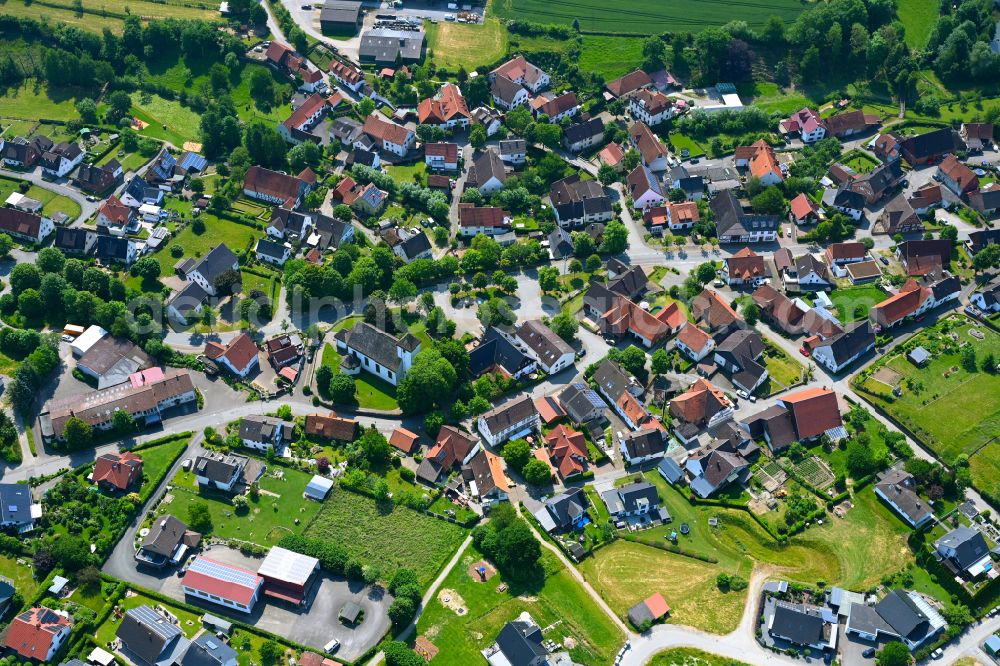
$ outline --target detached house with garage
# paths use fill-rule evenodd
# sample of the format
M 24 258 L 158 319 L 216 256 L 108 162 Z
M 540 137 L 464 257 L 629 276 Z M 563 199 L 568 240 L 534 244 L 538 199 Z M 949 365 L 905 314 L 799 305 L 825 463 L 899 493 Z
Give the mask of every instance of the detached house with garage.
M 825 434 L 835 441 L 847 437 L 847 432 L 844 430 L 836 395 L 833 391 L 823 388 L 807 388 L 783 395 L 775 405 L 751 417 L 742 424 L 743 428 L 753 440 L 765 439 L 772 452 L 779 452 L 796 441 L 805 443 L 816 439 Z
M 467 174 L 466 187 L 472 187 L 477 189 L 485 196 L 489 196 L 503 188 L 506 181 L 507 176 L 503 162 L 497 152 L 490 147 L 475 156 Z
M 425 154 L 425 162 L 429 168 L 441 170 L 454 171 L 458 170 L 459 154 L 458 145 L 453 143 L 437 142 L 425 144 L 424 148 Z
M 257 241 L 254 249 L 257 259 L 262 262 L 277 266 L 283 266 L 292 256 L 292 250 L 287 243 L 283 244 L 262 238 Z
M 667 443 L 664 430 L 656 427 L 646 427 L 626 434 L 619 440 L 619 449 L 624 463 L 628 466 L 637 465 L 664 457 Z
M 525 163 L 526 159 L 527 143 L 524 139 L 506 139 L 498 142 L 499 154 L 500 158 L 503 162 L 515 165 Z
M 826 134 L 826 126 L 823 120 L 815 110 L 808 108 L 804 108 L 779 123 L 779 130 L 782 134 L 791 135 L 799 135 L 803 143 L 813 143 L 824 138 Z
M 36 520 L 42 518 L 42 505 L 34 502 L 30 486 L 25 484 L 9 483 L 0 483 L 0 528 L 10 529 L 22 535 L 34 529 Z
M 449 425 L 444 425 L 439 432 L 434 445 L 430 448 L 416 470 L 416 477 L 429 485 L 435 485 L 453 469 L 463 467 L 471 461 L 481 449 L 481 444 L 475 437 Z
M 722 271 L 722 276 L 730 286 L 748 284 L 757 285 L 767 278 L 767 274 L 764 257 L 759 255 L 749 248 L 743 248 L 733 256 L 726 259 Z
M 685 442 L 691 441 L 701 429 L 713 427 L 732 418 L 734 407 L 732 403 L 720 389 L 703 378 L 698 378 L 686 392 L 672 399 L 669 404 L 669 411 L 675 421 L 674 432 Z
M 915 529 L 920 527 L 933 519 L 933 515 L 931 507 L 919 497 L 916 491 L 916 482 L 913 476 L 904 470 L 901 465 L 897 465 L 890 469 L 879 474 L 874 491 L 879 497 L 893 508 L 896 513 Z
M 375 375 L 396 386 L 399 380 L 411 367 L 414 356 L 420 351 L 421 345 L 420 341 L 409 333 L 398 338 L 365 322 L 359 322 L 353 328 L 338 331 L 335 337 L 338 350 L 342 353 L 341 372 L 354 375 L 363 370 Z
M 42 606 L 28 609 L 15 616 L 7 629 L 5 645 L 7 649 L 25 659 L 30 659 L 45 663 L 51 662 L 70 636 L 74 623 L 67 613 Z
M 217 295 L 216 282 L 220 276 L 228 271 L 239 271 L 239 263 L 235 254 L 224 244 L 219 244 L 202 257 L 195 266 L 186 273 L 187 279 L 198 284 L 206 292 L 210 295 Z
M 522 56 L 517 56 L 500 65 L 489 73 L 490 82 L 500 77 L 504 77 L 536 94 L 545 89 L 550 84 L 551 78 L 545 71 L 528 61 Z
M 811 353 L 811 358 L 831 372 L 838 373 L 860 358 L 873 350 L 875 346 L 875 335 L 871 325 L 868 321 L 861 321 L 849 326 L 844 332 L 814 344 Z
M 644 482 L 636 482 L 604 492 L 601 496 L 612 518 L 621 519 L 651 515 L 658 515 L 660 510 L 659 506 L 660 500 L 655 486 L 651 483 L 643 481 Z
M 491 446 L 497 446 L 509 440 L 524 436 L 536 430 L 540 422 L 539 415 L 532 399 L 525 395 L 493 409 L 480 416 L 477 423 L 477 427 L 480 434 Z
M 532 358 L 536 360 L 539 366 L 548 374 L 555 374 L 573 365 L 575 358 L 574 349 L 548 327 L 539 320 L 528 320 L 519 327 L 515 336 L 515 343 L 524 350 Z
M 401 157 L 406 156 L 407 152 L 415 146 L 416 138 L 414 133 L 404 127 L 383 119 L 377 114 L 373 114 L 365 119 L 362 131 L 374 141 L 377 146 L 388 152 Z
M 701 361 L 710 354 L 715 347 L 715 342 L 710 335 L 695 325 L 687 322 L 680 330 L 675 341 L 676 347 L 684 356 L 697 363 Z
M 938 166 L 936 177 L 943 185 L 960 198 L 965 197 L 972 192 L 979 189 L 979 180 L 975 173 L 967 166 L 961 162 L 953 155 L 948 155 Z
M 937 552 L 944 560 L 947 566 L 960 576 L 967 579 L 976 579 L 992 569 L 992 561 L 989 547 L 981 531 L 971 527 L 961 526 L 954 529 L 934 542 L 934 547 Z

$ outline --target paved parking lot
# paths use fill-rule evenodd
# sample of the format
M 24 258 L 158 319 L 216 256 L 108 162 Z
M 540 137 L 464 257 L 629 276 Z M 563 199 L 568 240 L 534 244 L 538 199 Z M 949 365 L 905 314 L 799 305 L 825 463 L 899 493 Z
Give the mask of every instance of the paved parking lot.
M 378 588 L 336 577 L 321 574 L 310 590 L 306 605 L 301 608 L 265 597 L 258 603 L 253 613 L 248 615 L 229 610 L 217 605 L 186 597 L 181 586 L 181 577 L 176 570 L 161 572 L 145 569 L 139 571 L 133 567 L 128 570 L 116 572 L 126 580 L 149 588 L 176 599 L 200 607 L 213 614 L 227 616 L 318 650 L 335 637 L 342 643 L 337 656 L 349 661 L 357 658 L 377 643 L 391 627 L 387 612 L 393 600 L 391 595 Z M 203 554 L 217 561 L 256 571 L 260 564 L 260 559 L 247 556 L 226 546 L 208 546 Z M 355 627 L 346 626 L 338 620 L 339 611 L 348 600 L 357 603 L 364 611 L 363 620 Z

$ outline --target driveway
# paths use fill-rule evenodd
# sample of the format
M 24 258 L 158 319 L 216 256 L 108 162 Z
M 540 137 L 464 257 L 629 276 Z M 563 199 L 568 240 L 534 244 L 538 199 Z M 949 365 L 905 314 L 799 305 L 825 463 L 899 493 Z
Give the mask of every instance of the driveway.
M 81 207 L 81 215 L 75 220 L 70 222 L 70 226 L 75 226 L 92 216 L 96 211 L 101 201 L 89 202 L 84 194 L 70 186 L 68 177 L 54 180 L 47 180 L 42 177 L 41 167 L 37 167 L 29 172 L 14 171 L 0 168 L 0 174 L 16 179 L 28 181 L 34 185 L 71 199 Z

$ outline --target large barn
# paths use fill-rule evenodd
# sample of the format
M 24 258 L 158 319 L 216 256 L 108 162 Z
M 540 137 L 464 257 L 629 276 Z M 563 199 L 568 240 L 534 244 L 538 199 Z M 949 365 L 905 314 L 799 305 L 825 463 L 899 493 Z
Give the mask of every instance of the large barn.
M 319 569 L 319 561 L 315 558 L 276 546 L 273 546 L 258 569 L 258 575 L 264 579 L 264 595 L 297 604 L 304 603 L 310 587 Z

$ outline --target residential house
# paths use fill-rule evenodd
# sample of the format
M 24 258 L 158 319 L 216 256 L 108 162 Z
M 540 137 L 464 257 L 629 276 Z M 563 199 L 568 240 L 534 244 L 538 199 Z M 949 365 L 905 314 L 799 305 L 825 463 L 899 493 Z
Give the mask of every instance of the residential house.
M 466 238 L 470 238 L 479 234 L 495 236 L 505 233 L 510 230 L 512 217 L 509 212 L 500 208 L 490 207 L 477 207 L 471 203 L 459 203 L 459 235 Z
M 342 355 L 341 370 L 346 374 L 357 374 L 362 369 L 381 378 L 395 387 L 412 365 L 413 357 L 420 351 L 421 345 L 420 341 L 409 333 L 399 337 L 394 336 L 365 322 L 359 322 L 352 328 L 338 331 L 335 337 L 338 350 Z
M 869 142 L 868 147 L 878 158 L 884 162 L 890 162 L 897 161 L 901 158 L 900 139 L 891 133 L 882 133 L 875 136 L 873 140 Z
M 145 179 L 138 175 L 133 175 L 120 195 L 121 202 L 130 207 L 138 209 L 144 204 L 161 205 L 163 201 L 164 192 L 157 187 L 151 186 Z
M 601 164 L 606 164 L 612 167 L 619 172 L 624 168 L 624 158 L 627 148 L 621 144 L 616 142 L 611 142 L 604 147 L 598 154 L 598 159 Z
M 660 182 L 647 166 L 640 164 L 628 176 L 626 182 L 628 196 L 633 200 L 633 208 L 643 210 L 664 204 L 666 200 L 666 196 Z
M 900 194 L 886 203 L 881 214 L 878 219 L 877 224 L 886 234 L 891 235 L 922 232 L 924 227 L 923 222 L 914 210 L 904 194 Z
M 182 660 L 181 666 L 237 666 L 238 653 L 227 644 L 217 639 L 218 637 L 206 632 L 201 634 L 191 642 Z
M 785 282 L 787 287 L 796 287 L 800 290 L 824 290 L 833 287 L 833 280 L 828 268 L 824 263 L 811 254 L 806 254 L 796 258 L 794 267 L 785 275 Z
M 732 403 L 723 392 L 705 379 L 700 376 L 686 392 L 672 399 L 669 404 L 669 411 L 675 421 L 675 432 L 685 441 L 689 441 L 699 429 L 718 425 L 732 418 L 734 408 Z
M 561 532 L 577 526 L 586 518 L 589 507 L 589 502 L 583 488 L 575 487 L 568 489 L 545 500 L 542 507 L 537 510 L 533 514 L 540 524 L 548 533 Z
M 288 243 L 282 244 L 262 238 L 257 241 L 254 251 L 257 259 L 262 262 L 278 266 L 283 266 L 292 256 L 292 250 Z
M 576 115 L 580 108 L 576 94 L 572 92 L 565 92 L 550 98 L 540 96 L 531 100 L 529 104 L 536 119 L 543 115 L 547 117 L 549 123 L 558 123 L 564 118 L 570 118 Z
M 12 208 L 0 208 L 0 231 L 20 240 L 35 243 L 39 243 L 55 230 L 55 226 L 50 218 Z
M 655 486 L 651 483 L 643 481 L 632 483 L 606 491 L 600 495 L 613 519 L 622 519 L 630 517 L 639 517 L 658 514 L 660 499 Z
M 858 603 L 850 604 L 846 625 L 846 633 L 871 641 L 886 641 L 895 640 L 904 643 L 911 651 L 919 648 L 941 632 L 948 624 L 934 606 L 918 592 L 896 589 L 891 591 L 874 606 Z
M 481 106 L 473 109 L 472 114 L 475 121 L 484 126 L 488 138 L 493 136 L 500 128 L 502 124 L 502 114 L 491 107 Z
M 825 207 L 836 210 L 850 217 L 855 221 L 859 221 L 864 214 L 865 200 L 864 196 L 846 186 L 842 186 L 838 188 L 828 188 L 824 190 L 822 202 Z
M 123 181 L 124 170 L 117 159 L 113 158 L 103 165 L 81 164 L 73 178 L 74 185 L 84 190 L 98 195 L 102 195 Z
M 900 143 L 900 152 L 904 159 L 913 167 L 936 162 L 945 155 L 963 148 L 964 144 L 958 133 L 949 127 L 944 127 L 937 130 L 904 138 Z
M 186 525 L 175 517 L 168 514 L 156 518 L 137 550 L 134 558 L 141 564 L 158 568 L 164 567 L 168 564 L 176 565 L 183 561 L 190 549 L 195 547 L 200 541 L 201 536 L 197 533 L 188 530 Z
M 500 373 L 513 379 L 521 379 L 537 370 L 537 361 L 513 343 L 509 337 L 492 326 L 487 329 L 478 345 L 469 352 L 471 374 L 477 377 L 487 373 Z
M 646 89 L 640 89 L 630 96 L 628 107 L 630 112 L 635 119 L 651 126 L 658 125 L 675 116 L 675 100 L 658 91 Z
M 877 261 L 871 260 L 864 261 L 848 264 L 846 268 L 847 273 L 850 280 L 853 285 L 857 285 L 867 283 L 881 278 L 881 270 Z
M 759 255 L 749 248 L 745 247 L 734 255 L 726 259 L 722 271 L 722 276 L 730 286 L 746 284 L 752 284 L 756 286 L 766 279 L 767 273 L 763 256 Z
M 197 262 L 191 269 L 186 272 L 186 279 L 197 284 L 207 293 L 213 296 L 218 295 L 216 284 L 221 276 L 230 271 L 239 271 L 239 263 L 235 254 L 224 244 L 220 244 L 214 247 Z
M 489 147 L 474 157 L 467 175 L 466 186 L 478 189 L 483 195 L 487 197 L 503 188 L 507 178 L 506 171 L 498 153 Z
M 936 175 L 940 182 L 960 198 L 964 197 L 970 193 L 979 189 L 979 180 L 975 173 L 967 166 L 961 162 L 953 155 L 948 155 L 939 163 Z
M 281 458 L 284 454 L 286 447 L 294 439 L 294 424 L 274 417 L 259 415 L 247 415 L 240 420 L 239 437 L 243 446 L 257 450 L 264 451 L 272 450 Z
M 452 171 L 458 170 L 459 153 L 458 144 L 442 142 L 424 144 L 425 154 L 425 162 L 429 168 L 434 169 Z
M 106 266 L 117 264 L 129 266 L 137 259 L 138 249 L 137 243 L 133 239 L 113 236 L 98 235 L 97 240 L 96 256 L 101 265 Z
M 606 84 L 606 89 L 613 97 L 617 98 L 626 97 L 639 90 L 652 86 L 653 82 L 649 74 L 642 70 L 635 70 L 627 74 Z
M 571 421 L 577 424 L 582 424 L 601 420 L 606 406 L 595 391 L 582 383 L 574 383 L 566 387 L 558 396 L 558 401 Z
M 50 663 L 70 636 L 73 626 L 73 621 L 65 611 L 53 610 L 43 606 L 37 606 L 23 611 L 12 619 L 7 629 L 5 644 L 7 649 L 25 659 L 35 660 L 44 663 Z
M 476 498 L 483 507 L 488 508 L 500 502 L 509 500 L 510 484 L 504 471 L 503 462 L 501 457 L 480 447 L 476 454 L 462 468 L 462 477 L 472 497 Z
M 344 99 L 339 93 L 327 98 L 315 92 L 298 106 L 286 120 L 278 124 L 278 131 L 287 142 L 298 145 L 306 141 L 320 142 L 320 137 L 311 134 L 311 130 L 334 108 Z
M 402 259 L 406 264 L 418 259 L 428 259 L 432 257 L 432 246 L 426 234 L 421 230 L 410 230 L 403 228 L 392 228 L 383 233 L 383 237 L 395 254 Z
M 391 434 L 388 440 L 389 444 L 404 454 L 411 455 L 418 451 L 420 447 L 420 440 L 419 435 L 403 427 L 397 427 Z
M 745 484 L 750 475 L 750 463 L 729 441 L 723 441 L 714 443 L 695 452 L 685 461 L 685 469 L 690 476 L 690 487 L 695 494 L 703 499 L 711 496 L 723 488 L 733 483 Z
M 668 149 L 644 122 L 638 121 L 629 128 L 629 138 L 634 147 L 638 150 L 643 165 L 654 171 L 664 171 L 670 166 Z
M 992 123 L 962 123 L 960 130 L 960 135 L 968 150 L 973 151 L 986 149 L 993 146 L 994 126 Z
M 966 250 L 973 257 L 990 244 L 1000 244 L 1000 228 L 991 229 L 977 230 L 969 233 L 969 237 L 965 244 Z
M 867 255 L 867 249 L 863 243 L 855 241 L 849 242 L 840 242 L 828 244 L 825 254 L 826 261 L 829 266 L 843 266 L 851 263 L 864 261 Z
M 913 476 L 904 470 L 902 465 L 898 464 L 890 469 L 879 474 L 875 487 L 875 493 L 895 510 L 895 512 L 916 530 L 933 519 L 933 513 L 931 507 L 916 493 L 916 482 Z
M 808 196 L 804 193 L 800 193 L 790 201 L 790 205 L 789 219 L 793 222 L 801 226 L 816 223 L 820 221 L 823 212 L 817 204 Z
M 211 341 L 206 343 L 204 354 L 208 359 L 218 366 L 222 366 L 238 377 L 245 378 L 254 370 L 259 367 L 259 351 L 256 345 L 248 334 L 242 333 L 225 345 Z
M 353 442 L 358 432 L 358 422 L 353 419 L 337 416 L 335 412 L 331 412 L 327 415 L 315 413 L 307 415 L 305 421 L 303 429 L 306 435 L 325 441 Z M 411 441 L 411 447 L 417 443 L 415 439 Z M 397 430 L 405 430 L 401 428 Z
M 875 334 L 868 321 L 861 321 L 848 326 L 843 333 L 814 344 L 811 351 L 811 358 L 832 373 L 838 373 L 858 359 L 874 349 L 875 345 Z
M 129 661 L 137 666 L 169 666 L 179 664 L 190 643 L 181 630 L 172 620 L 148 605 L 141 605 L 127 610 L 122 618 L 115 635 L 120 644 L 119 650 Z
M 306 245 L 318 251 L 335 250 L 347 243 L 353 242 L 355 235 L 355 229 L 349 220 L 343 220 L 320 214 L 314 217 L 315 227 L 306 239 Z
M 700 175 L 691 175 L 687 168 L 683 165 L 678 165 L 670 170 L 669 175 L 665 180 L 665 183 L 669 183 L 670 189 L 678 189 L 684 192 L 686 198 L 690 200 L 700 200 L 704 195 L 706 187 L 704 177 Z
M 823 120 L 829 134 L 838 138 L 846 137 L 865 132 L 877 127 L 880 123 L 880 117 L 875 114 L 866 114 L 859 110 L 831 115 Z
M 651 232 L 655 235 L 662 235 L 665 228 L 671 231 L 682 231 L 692 229 L 700 219 L 700 213 L 697 203 L 690 201 L 678 203 L 668 203 L 663 206 L 655 206 L 647 209 L 643 214 L 643 219 L 649 226 Z
M 243 192 L 245 196 L 294 209 L 300 205 L 313 186 L 308 181 L 308 168 L 296 176 L 292 176 L 264 168 L 257 165 L 253 165 L 248 168 L 245 176 Z
M 590 179 L 582 181 L 577 173 L 566 178 L 553 182 L 550 188 L 550 197 L 557 223 L 562 227 L 577 227 L 594 222 L 608 222 L 614 217 L 611 201 L 598 181 Z
M 67 255 L 85 256 L 90 254 L 94 251 L 97 241 L 98 235 L 94 232 L 81 227 L 58 227 L 56 230 L 56 236 L 53 246 Z
M 763 340 L 757 332 L 747 329 L 736 329 L 716 345 L 714 356 L 715 364 L 728 374 L 733 385 L 749 393 L 753 393 L 768 377 L 768 373 L 761 360 L 764 350 Z
M 277 207 L 272 210 L 269 223 L 265 231 L 268 236 L 281 240 L 294 240 L 301 241 L 309 237 L 311 231 L 314 227 L 313 214 L 300 213 L 284 207 Z
M 586 439 L 583 433 L 561 424 L 544 436 L 546 454 L 561 479 L 565 480 L 583 473 L 588 470 L 588 453 Z
M 527 142 L 523 139 L 505 139 L 498 142 L 499 154 L 501 161 L 515 165 L 526 163 Z
M 42 517 L 42 505 L 33 501 L 31 487 L 25 484 L 9 483 L 0 483 L 0 528 L 22 534 L 32 531 L 35 527 L 35 521 Z
M 372 182 L 365 184 L 356 183 L 350 176 L 345 176 L 338 183 L 332 194 L 333 199 L 351 207 L 357 213 L 364 216 L 370 216 L 378 214 L 384 207 L 389 197 L 388 192 L 381 190 Z
M 675 342 L 676 347 L 684 356 L 697 363 L 702 361 L 715 347 L 715 342 L 709 334 L 691 323 L 686 323 L 680 330 L 677 335 Z
M 951 257 L 954 243 L 951 239 L 940 238 L 942 239 L 905 241 L 897 246 L 896 255 L 906 269 L 908 275 L 926 275 L 930 273 L 950 269 Z
M 691 301 L 691 310 L 695 320 L 712 332 L 731 330 L 744 326 L 744 322 L 719 293 L 711 289 L 706 288 Z
M 619 449 L 621 453 L 622 459 L 626 466 L 638 465 L 664 457 L 667 443 L 665 433 L 662 429 L 654 427 L 645 427 L 635 431 L 626 433 L 619 441 Z
M 494 644 L 482 651 L 490 666 L 549 666 L 558 662 L 554 659 L 550 659 L 544 643 L 541 629 L 534 622 L 528 613 L 524 612 L 516 621 L 508 622 L 500 631 Z
M 49 178 L 61 178 L 65 176 L 82 162 L 86 154 L 77 143 L 60 142 L 41 154 L 39 161 L 45 176 Z
M 95 221 L 98 230 L 118 236 L 138 231 L 139 221 L 134 209 L 126 205 L 117 197 L 113 195 L 99 206 Z
M 364 86 L 365 80 L 363 72 L 358 68 L 348 61 L 332 58 L 328 67 L 329 74 L 342 86 L 356 93 Z
M 767 632 L 771 637 L 784 640 L 804 650 L 808 649 L 820 654 L 826 651 L 835 652 L 839 628 L 836 615 L 825 608 L 809 604 L 794 603 L 778 599 L 774 601 L 772 611 L 767 619 Z
M 192 467 L 199 486 L 229 493 L 236 492 L 242 485 L 250 485 L 245 483 L 245 472 L 250 462 L 248 457 L 235 454 L 209 453 L 196 457 Z
M 435 485 L 454 468 L 461 468 L 468 464 L 480 450 L 481 444 L 476 438 L 465 433 L 452 426 L 446 425 L 441 428 L 435 442 L 417 468 L 416 473 L 417 478 L 431 485 Z
M 548 238 L 550 258 L 556 260 L 573 257 L 575 249 L 571 234 L 566 229 L 556 226 Z
M 443 84 L 435 97 L 421 100 L 417 108 L 418 123 L 453 128 L 467 129 L 471 123 L 472 117 L 465 100 L 458 86 L 450 83 Z
M 975 306 L 984 313 L 991 313 L 1000 312 L 1000 276 L 996 276 L 991 280 L 970 296 L 970 303 Z
M 30 169 L 36 167 L 42 154 L 51 148 L 54 142 L 43 136 L 36 136 L 30 140 L 19 136 L 0 144 L 0 156 L 4 166 L 22 169 Z
M 777 238 L 777 233 L 780 226 L 780 217 L 772 215 L 749 214 L 744 211 L 742 205 L 735 195 L 731 190 L 726 190 L 718 195 L 711 201 L 710 206 L 715 218 L 718 239 L 720 243 L 737 243 L 746 244 L 758 242 L 774 242 Z
M 901 182 L 904 176 L 901 165 L 898 161 L 893 161 L 881 165 L 864 174 L 857 175 L 844 186 L 849 189 L 862 195 L 868 205 L 874 204 L 881 200 Z
M 968 579 L 975 579 L 992 569 L 992 562 L 990 548 L 980 530 L 973 527 L 959 526 L 938 539 L 933 544 L 935 549 L 948 565 L 961 576 Z
M 575 359 L 574 350 L 548 327 L 539 320 L 528 320 L 521 324 L 515 335 L 515 343 L 523 348 L 529 356 L 536 360 L 539 366 L 548 374 L 555 374 L 572 365 Z
M 779 123 L 779 130 L 782 134 L 791 135 L 798 135 L 804 143 L 813 143 L 825 137 L 826 133 L 826 126 L 823 120 L 815 110 L 808 108 L 804 108 Z
M 979 190 L 971 192 L 968 196 L 968 204 L 975 210 L 985 215 L 992 216 L 1000 207 L 1000 184 L 993 182 L 980 187 Z
M 775 151 L 765 140 L 761 139 L 750 146 L 737 147 L 734 156 L 736 166 L 747 168 L 751 176 L 759 179 L 762 185 L 767 186 L 780 184 L 784 179 L 784 174 L 777 159 Z
M 508 111 L 528 103 L 530 96 L 528 90 L 506 76 L 498 73 L 492 80 L 490 90 L 494 105 Z
M 563 143 L 567 150 L 578 153 L 601 143 L 604 139 L 604 121 L 599 117 L 594 117 L 571 125 L 565 128 L 563 134 Z
M 753 440 L 764 439 L 773 452 L 781 451 L 793 442 L 809 442 L 825 434 L 835 440 L 846 437 L 835 392 L 824 388 L 807 388 L 783 395 L 774 405 L 752 416 L 742 423 L 742 427 Z
M 379 114 L 374 113 L 365 119 L 361 131 L 375 141 L 377 146 L 388 152 L 401 157 L 406 156 L 407 152 L 414 147 L 416 140 L 414 132 L 394 123 L 383 119 Z
M 543 90 L 550 84 L 551 78 L 545 71 L 526 60 L 523 56 L 517 56 L 500 65 L 489 73 L 489 78 L 492 82 L 495 78 L 504 77 L 536 94 Z
M 644 390 L 637 380 L 611 360 L 605 360 L 598 366 L 591 379 L 597 386 L 597 390 L 613 405 L 618 403 L 622 395 L 627 392 L 638 398 L 643 395 Z
M 539 416 L 533 402 L 529 396 L 522 396 L 493 409 L 480 416 L 477 422 L 478 431 L 491 446 L 498 446 L 510 439 L 518 438 L 535 430 L 539 424 Z
M 103 454 L 97 458 L 89 479 L 105 491 L 125 493 L 138 487 L 143 475 L 143 460 L 141 456 L 130 451 L 119 453 L 111 452 Z

